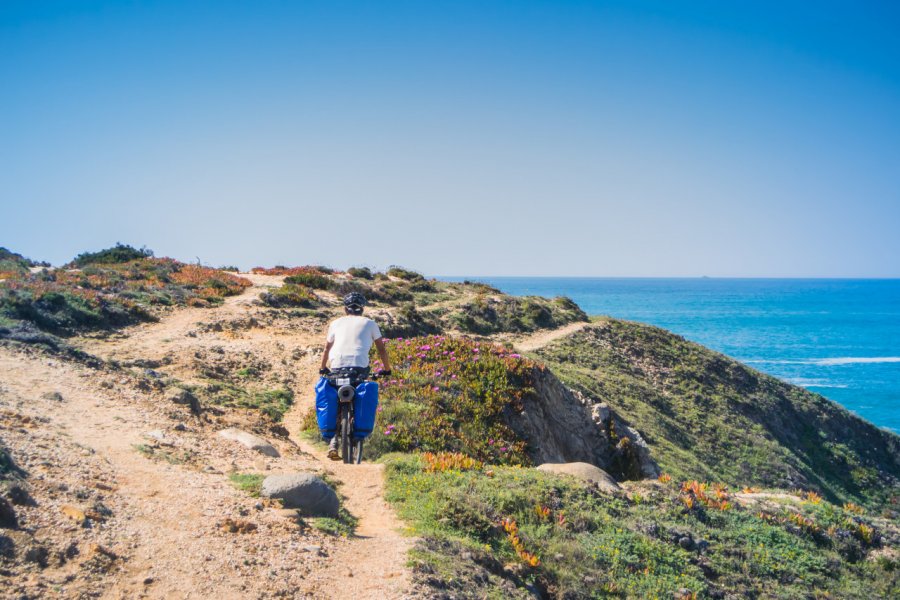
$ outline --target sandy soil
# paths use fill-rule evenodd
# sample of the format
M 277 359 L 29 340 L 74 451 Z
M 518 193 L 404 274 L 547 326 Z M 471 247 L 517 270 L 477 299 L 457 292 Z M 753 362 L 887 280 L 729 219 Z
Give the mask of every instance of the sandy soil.
M 107 338 L 84 339 L 76 343 L 86 352 L 124 366 L 95 368 L 28 349 L 0 348 L 0 436 L 15 462 L 24 469 L 35 506 L 16 506 L 21 531 L 15 533 L 16 552 L 35 546 L 49 557 L 44 563 L 22 561 L 19 568 L 6 574 L 1 597 L 216 598 L 310 597 L 319 598 L 412 598 L 405 556 L 414 540 L 402 534 L 402 526 L 383 497 L 383 469 L 378 464 L 346 465 L 330 462 L 319 447 L 298 436 L 303 413 L 311 404 L 325 320 L 283 318 L 252 302 L 266 286 L 278 286 L 282 278 L 251 275 L 254 286 L 215 309 L 187 308 L 174 311 L 159 322 L 133 327 Z M 249 411 L 226 409 L 197 418 L 187 407 L 165 400 L 163 386 L 153 386 L 154 377 L 189 383 L 202 380 L 204 369 L 231 367 L 240 363 L 260 366 L 262 387 L 280 383 L 296 392 L 296 404 L 283 421 L 289 435 L 279 435 Z M 331 537 L 288 517 L 273 503 L 253 498 L 229 484 L 228 472 L 298 472 L 327 472 L 338 485 L 347 509 L 360 520 L 355 537 Z M 219 429 L 236 426 L 266 435 L 282 456 L 269 458 L 215 435 Z

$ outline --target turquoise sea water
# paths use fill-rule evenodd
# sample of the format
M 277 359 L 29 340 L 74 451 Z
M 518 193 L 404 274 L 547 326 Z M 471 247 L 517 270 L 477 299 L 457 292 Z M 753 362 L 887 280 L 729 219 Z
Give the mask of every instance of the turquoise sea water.
M 879 426 L 900 432 L 900 280 L 684 279 L 566 278 L 531 278 L 491 277 L 476 278 L 513 295 L 570 296 L 590 315 L 606 315 L 658 325 L 735 358 L 755 368 L 828 397 Z M 467 278 L 445 278 L 454 282 Z

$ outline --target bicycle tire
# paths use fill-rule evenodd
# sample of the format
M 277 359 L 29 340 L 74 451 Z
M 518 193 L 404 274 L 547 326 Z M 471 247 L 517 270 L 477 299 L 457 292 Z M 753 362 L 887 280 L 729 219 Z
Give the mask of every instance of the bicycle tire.
M 352 449 L 350 444 L 351 436 L 351 421 L 348 408 L 342 411 L 341 432 L 341 451 L 343 462 L 349 465 L 352 461 Z
M 360 439 L 355 440 L 354 445 L 355 446 L 354 451 L 354 460 L 355 464 L 361 464 L 363 448 L 363 438 L 358 438 Z

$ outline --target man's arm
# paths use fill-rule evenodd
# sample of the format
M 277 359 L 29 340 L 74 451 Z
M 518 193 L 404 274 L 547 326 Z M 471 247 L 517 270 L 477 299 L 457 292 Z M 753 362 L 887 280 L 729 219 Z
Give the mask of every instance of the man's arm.
M 388 355 L 385 348 L 384 337 L 375 340 L 374 342 L 380 359 L 383 365 L 385 370 L 391 371 L 392 369 Z
M 322 358 L 321 365 L 320 369 L 327 369 L 327 365 L 329 358 L 330 351 L 333 346 L 334 342 L 332 341 L 327 341 L 324 350 Z

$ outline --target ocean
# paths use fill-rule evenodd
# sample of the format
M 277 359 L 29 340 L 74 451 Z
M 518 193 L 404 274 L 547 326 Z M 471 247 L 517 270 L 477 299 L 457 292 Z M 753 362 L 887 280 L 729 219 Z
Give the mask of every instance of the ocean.
M 828 397 L 876 425 L 900 433 L 900 280 L 748 279 L 583 278 L 447 277 L 446 281 L 479 280 L 512 295 L 569 296 L 591 315 L 606 315 L 660 326 L 782 379 Z

